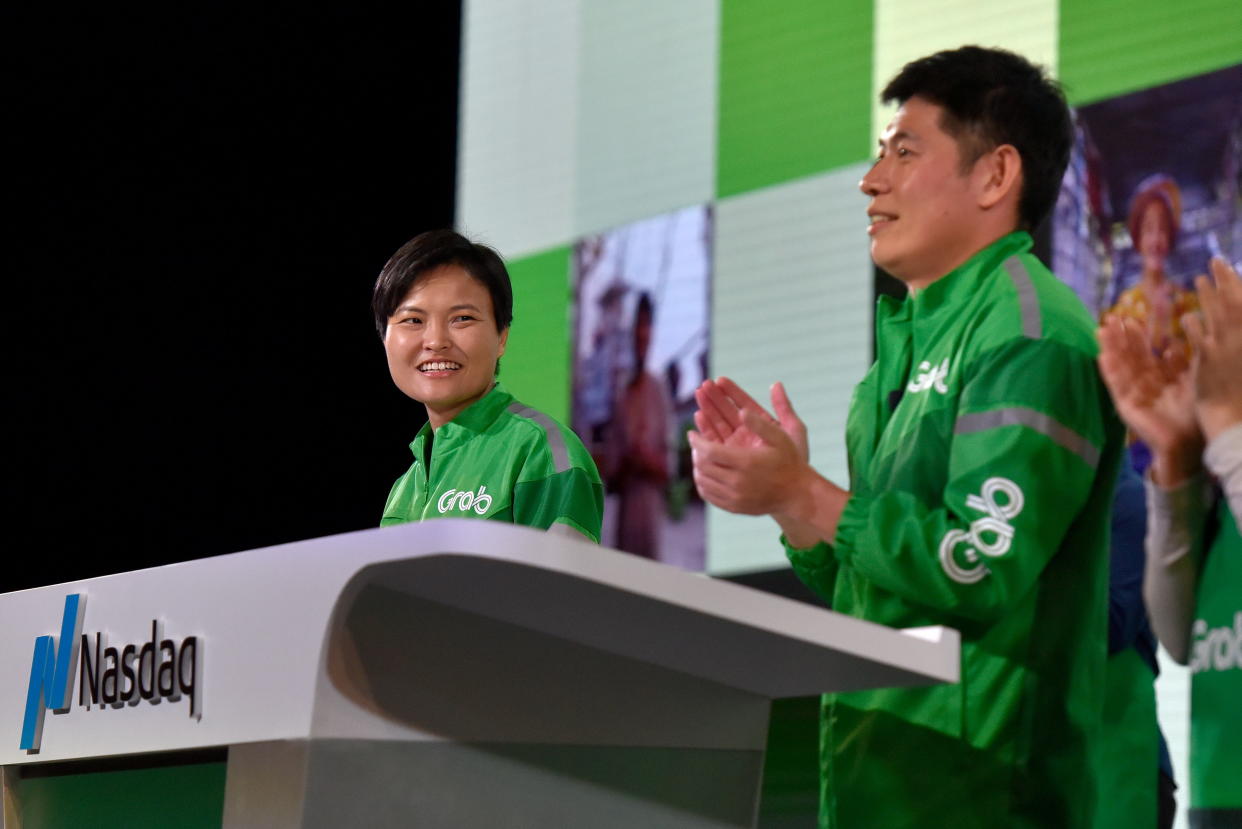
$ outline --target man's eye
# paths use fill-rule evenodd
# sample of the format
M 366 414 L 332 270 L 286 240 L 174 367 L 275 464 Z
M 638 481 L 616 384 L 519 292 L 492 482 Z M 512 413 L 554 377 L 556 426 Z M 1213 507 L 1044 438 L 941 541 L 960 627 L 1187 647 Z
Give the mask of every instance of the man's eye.
M 906 157 L 910 155 L 909 149 L 904 147 L 898 147 L 895 151 L 898 157 Z
M 458 315 L 453 318 L 453 322 L 467 322 L 476 320 L 476 317 L 466 314 L 461 314 L 463 315 Z

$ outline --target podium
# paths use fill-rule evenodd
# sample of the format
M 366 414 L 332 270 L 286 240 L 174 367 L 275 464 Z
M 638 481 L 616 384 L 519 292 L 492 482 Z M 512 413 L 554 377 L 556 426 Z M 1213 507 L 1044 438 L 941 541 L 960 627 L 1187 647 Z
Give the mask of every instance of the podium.
M 755 825 L 770 700 L 829 691 L 956 682 L 959 668 L 957 632 L 942 628 L 899 631 L 592 545 L 575 537 L 486 521 L 439 520 L 336 536 L 2 595 L 0 608 L 0 763 L 4 768 L 4 829 L 23 826 L 23 782 L 36 765 L 125 758 L 154 761 L 168 753 L 225 748 L 224 827 L 741 827 Z

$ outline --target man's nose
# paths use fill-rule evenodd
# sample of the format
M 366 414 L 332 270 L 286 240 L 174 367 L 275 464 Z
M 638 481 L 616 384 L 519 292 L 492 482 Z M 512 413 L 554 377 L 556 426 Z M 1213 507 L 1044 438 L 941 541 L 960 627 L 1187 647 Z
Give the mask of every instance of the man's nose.
M 878 159 L 859 182 L 859 188 L 862 193 L 872 197 L 888 190 L 888 185 L 885 167 L 885 159 Z

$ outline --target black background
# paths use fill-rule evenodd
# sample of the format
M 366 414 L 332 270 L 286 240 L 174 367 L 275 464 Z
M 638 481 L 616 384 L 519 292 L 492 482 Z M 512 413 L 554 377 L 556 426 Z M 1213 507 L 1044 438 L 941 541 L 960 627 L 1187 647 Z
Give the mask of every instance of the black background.
M 460 12 L 458 3 L 437 2 L 385 16 L 342 10 L 279 16 L 271 12 L 174 9 L 158 14 L 8 12 L 4 25 L 11 88 L 5 118 L 9 215 L 5 337 L 7 392 L 6 512 L 0 592 L 376 526 L 390 482 L 409 464 L 408 445 L 424 414 L 392 386 L 369 312 L 370 285 L 389 254 L 416 232 L 453 223 Z

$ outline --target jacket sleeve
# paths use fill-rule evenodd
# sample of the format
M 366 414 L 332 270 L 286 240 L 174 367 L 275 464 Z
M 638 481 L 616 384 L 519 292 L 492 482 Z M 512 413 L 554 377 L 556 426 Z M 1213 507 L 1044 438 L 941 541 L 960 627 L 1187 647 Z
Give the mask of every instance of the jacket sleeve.
M 597 544 L 600 540 L 603 510 L 603 488 L 596 468 L 588 453 L 573 433 L 558 423 L 551 426 L 559 432 L 552 439 L 561 438 L 561 446 L 549 448 L 546 441 L 528 456 L 513 490 L 513 523 L 553 531 L 573 530 Z
M 836 576 L 839 568 L 831 546 L 822 541 L 810 548 L 795 548 L 782 534 L 781 541 L 792 568 L 799 579 L 831 608 L 833 602 Z
M 823 540 L 808 548 L 798 548 L 789 543 L 783 533 L 779 539 L 792 568 L 799 579 L 814 593 L 830 607 L 833 605 L 837 577 L 840 569 L 832 545 Z M 860 412 L 868 407 L 868 403 L 875 394 L 875 386 L 878 382 L 878 365 L 873 363 L 854 391 L 850 403 L 849 423 L 853 423 Z M 856 486 L 857 481 L 853 453 L 848 453 L 850 486 Z M 847 422 L 846 442 L 848 446 L 851 427 Z
M 994 620 L 1034 585 L 1091 496 L 1099 472 L 1110 496 L 1115 469 L 1098 470 L 1107 444 L 1120 440 L 1120 428 L 1097 374 L 1093 356 L 1055 341 L 1023 338 L 1009 341 L 977 357 L 965 367 L 952 434 L 947 436 L 947 451 L 941 457 L 917 454 L 919 463 L 944 463 L 943 489 L 932 499 L 897 489 L 850 497 L 833 542 L 837 560 L 880 587 L 931 610 L 983 622 Z

